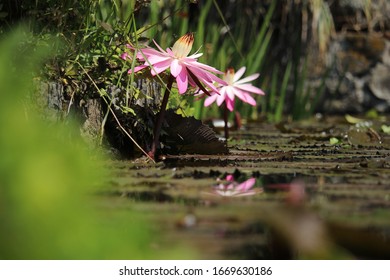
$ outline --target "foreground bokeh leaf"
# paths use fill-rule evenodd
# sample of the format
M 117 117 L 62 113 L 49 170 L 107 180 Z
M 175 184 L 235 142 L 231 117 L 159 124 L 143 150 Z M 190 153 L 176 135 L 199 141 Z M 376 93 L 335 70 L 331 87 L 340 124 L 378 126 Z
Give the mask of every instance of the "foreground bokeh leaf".
M 131 259 L 154 258 L 158 255 L 150 249 L 150 235 L 145 222 L 136 217 L 132 211 L 112 211 L 100 207 L 96 194 L 107 180 L 107 173 L 103 165 L 103 160 L 95 151 L 91 151 L 79 138 L 75 127 L 70 123 L 59 125 L 45 123 L 34 111 L 28 95 L 33 89 L 33 72 L 50 53 L 50 48 L 42 47 L 34 43 L 26 44 L 27 38 L 34 42 L 34 38 L 28 33 L 20 29 L 0 39 L 0 215 L 0 259 Z

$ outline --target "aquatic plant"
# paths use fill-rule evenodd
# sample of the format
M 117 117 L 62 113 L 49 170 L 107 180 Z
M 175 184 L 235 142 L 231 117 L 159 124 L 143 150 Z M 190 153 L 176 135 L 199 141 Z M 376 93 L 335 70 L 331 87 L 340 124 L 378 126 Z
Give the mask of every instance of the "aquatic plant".
M 205 88 L 208 87 L 213 92 L 218 94 L 218 89 L 212 84 L 216 82 L 222 85 L 226 85 L 227 83 L 212 73 L 223 73 L 217 69 L 197 61 L 202 54 L 196 52 L 189 56 L 194 41 L 194 37 L 192 33 L 187 33 L 176 41 L 172 48 L 167 48 L 165 52 L 156 42 L 154 42 L 158 50 L 148 47 L 137 49 L 130 46 L 136 52 L 135 57 L 144 64 L 138 66 L 128 71 L 129 74 L 139 71 L 146 68 L 151 68 L 152 77 L 158 75 L 169 69 L 169 75 L 159 114 L 154 129 L 154 139 L 149 154 L 151 158 L 155 158 L 156 151 L 159 141 L 159 137 L 164 116 L 169 97 L 174 80 L 176 80 L 177 86 L 180 94 L 184 94 L 187 90 L 189 85 L 194 87 L 198 87 L 204 94 L 211 95 L 210 91 Z M 121 56 L 127 58 L 128 55 Z
M 235 73 L 234 68 L 228 68 L 224 74 L 223 79 L 227 84 L 221 84 L 217 86 L 220 95 L 211 95 L 205 99 L 204 104 L 206 107 L 210 105 L 215 102 L 220 106 L 225 102 L 225 111 L 224 115 L 225 129 L 225 138 L 228 138 L 228 123 L 227 119 L 228 115 L 227 109 L 232 112 L 234 110 L 235 96 L 236 96 L 244 102 L 256 107 L 256 101 L 251 95 L 251 93 L 262 95 L 265 93 L 259 88 L 253 86 L 250 82 L 256 79 L 260 76 L 258 73 L 253 74 L 245 78 L 240 79 L 246 71 L 246 67 L 242 67 Z

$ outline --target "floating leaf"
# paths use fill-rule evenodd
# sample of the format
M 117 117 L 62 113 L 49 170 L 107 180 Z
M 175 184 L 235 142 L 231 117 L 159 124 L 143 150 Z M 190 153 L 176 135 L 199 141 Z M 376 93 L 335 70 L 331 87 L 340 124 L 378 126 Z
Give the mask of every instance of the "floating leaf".
M 383 124 L 381 127 L 382 131 L 387 134 L 390 134 L 390 126 Z
M 347 115 L 346 113 L 345 118 L 349 123 L 354 124 L 360 123 L 366 121 L 363 119 L 357 118 L 352 116 L 348 114 Z
M 337 138 L 336 137 L 332 137 L 329 139 L 330 145 L 333 145 L 340 144 L 341 141 Z

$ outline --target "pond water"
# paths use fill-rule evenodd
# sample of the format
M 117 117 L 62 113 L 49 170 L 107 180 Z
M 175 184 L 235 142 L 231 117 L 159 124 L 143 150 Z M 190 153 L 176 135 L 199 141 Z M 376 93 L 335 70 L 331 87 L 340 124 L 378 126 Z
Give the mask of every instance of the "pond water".
M 114 175 L 103 195 L 105 206 L 114 209 L 132 209 L 148 222 L 152 231 L 159 234 L 159 239 L 153 245 L 156 249 L 179 245 L 194 253 L 194 259 L 260 259 L 321 258 L 330 259 L 341 258 L 390 259 L 390 136 L 381 131 L 381 125 L 388 123 L 387 118 L 367 123 L 351 124 L 341 117 L 275 125 L 264 123 L 247 123 L 244 129 L 233 131 L 228 145 L 230 152 L 226 155 L 165 155 L 163 160 L 157 164 L 148 163 L 145 158 L 128 161 L 113 161 L 111 165 Z

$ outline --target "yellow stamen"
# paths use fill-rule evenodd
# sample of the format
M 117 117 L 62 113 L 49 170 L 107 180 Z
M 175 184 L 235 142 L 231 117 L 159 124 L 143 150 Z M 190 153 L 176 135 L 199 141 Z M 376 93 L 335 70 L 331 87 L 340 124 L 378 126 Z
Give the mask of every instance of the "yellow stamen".
M 191 51 L 194 40 L 194 36 L 193 33 L 187 33 L 178 39 L 175 43 L 172 48 L 172 51 L 178 59 L 179 58 L 187 57 L 190 52 Z

